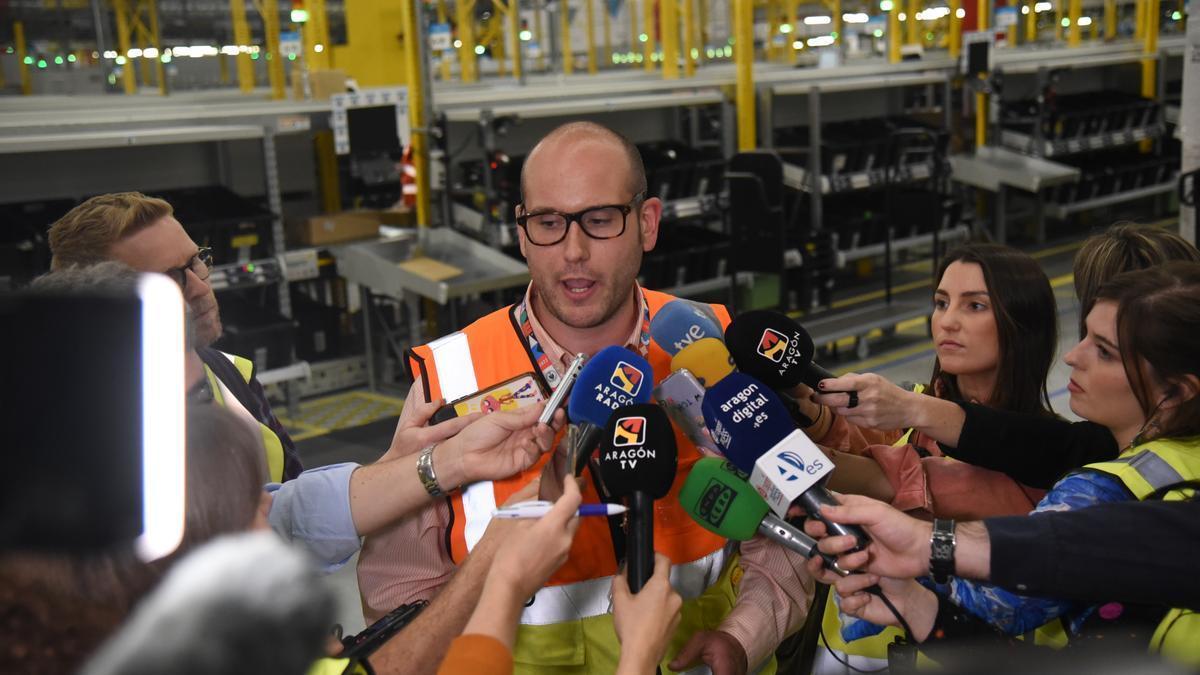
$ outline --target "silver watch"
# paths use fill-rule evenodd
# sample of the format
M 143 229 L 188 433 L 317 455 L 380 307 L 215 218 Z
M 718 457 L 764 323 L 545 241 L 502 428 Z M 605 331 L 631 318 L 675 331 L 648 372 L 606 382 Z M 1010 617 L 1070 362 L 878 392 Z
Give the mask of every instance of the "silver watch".
M 424 488 L 431 496 L 437 498 L 447 495 L 438 482 L 432 463 L 432 454 L 437 444 L 433 444 L 423 449 L 419 454 L 416 466 L 418 476 Z

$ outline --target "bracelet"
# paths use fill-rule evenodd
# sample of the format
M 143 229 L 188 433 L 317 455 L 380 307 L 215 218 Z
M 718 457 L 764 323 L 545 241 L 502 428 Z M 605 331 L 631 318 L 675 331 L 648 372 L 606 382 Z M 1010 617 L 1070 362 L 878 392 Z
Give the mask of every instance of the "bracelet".
M 816 418 L 812 420 L 812 423 L 808 426 L 812 427 L 816 427 L 824 416 L 825 406 L 821 404 L 819 404 L 818 414 Z
M 433 444 L 423 449 L 420 453 L 416 465 L 418 477 L 426 491 L 434 498 L 442 497 L 446 495 L 439 483 L 432 464 L 432 454 L 437 444 Z

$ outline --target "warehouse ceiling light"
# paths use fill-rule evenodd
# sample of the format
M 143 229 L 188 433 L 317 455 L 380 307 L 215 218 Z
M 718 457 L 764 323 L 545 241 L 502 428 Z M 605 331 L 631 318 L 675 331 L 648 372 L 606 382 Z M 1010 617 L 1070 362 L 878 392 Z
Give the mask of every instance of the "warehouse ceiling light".
M 138 48 L 130 48 L 126 54 L 127 58 L 138 58 L 142 56 L 142 49 Z
M 64 59 L 61 55 L 57 55 L 54 59 L 54 63 L 57 65 L 63 65 L 64 63 Z
M 1051 2 L 1037 2 L 1034 6 L 1034 12 L 1039 13 L 1044 12 L 1052 10 L 1053 7 Z
M 103 53 L 103 57 L 106 59 L 116 59 L 118 55 L 117 51 L 112 50 L 108 50 Z
M 804 48 L 804 42 L 799 40 L 792 42 L 792 48 L 795 50 L 799 50 Z
M 159 54 L 158 49 L 154 48 L 148 48 L 143 51 L 143 57 L 149 59 L 153 59 L 158 58 Z
M 308 11 L 304 9 L 292 9 L 290 15 L 291 21 L 294 23 L 304 23 L 308 21 L 309 15 Z
M 519 34 L 520 40 L 528 42 L 528 41 L 532 40 L 532 32 L 529 30 L 522 30 Z
M 779 32 L 785 35 L 792 32 L 793 28 L 791 24 L 786 23 L 779 25 Z
M 1025 15 L 1029 14 L 1029 6 L 1027 5 L 1022 5 L 1021 10 L 1021 14 Z
M 118 65 L 124 65 L 127 61 L 126 57 L 124 56 L 119 55 L 115 57 L 115 63 Z
M 32 56 L 25 56 L 23 60 L 24 64 L 27 65 L 32 65 L 34 64 L 34 60 Z
M 807 44 L 810 47 L 819 47 L 833 45 L 835 40 L 831 35 L 826 35 L 824 36 L 819 36 L 808 39 Z
M 893 0 L 882 0 L 879 4 L 880 10 L 885 12 L 889 12 L 893 10 L 894 6 Z
M 1180 21 L 1182 18 L 1182 13 L 1177 10 L 1172 13 L 1171 18 L 1172 20 L 1176 21 Z
M 67 61 L 70 63 L 74 63 L 78 60 L 74 54 L 71 54 L 67 56 Z
M 1084 26 L 1088 26 L 1092 25 L 1093 21 L 1091 17 L 1084 16 L 1080 18 L 1078 22 L 1079 26 L 1083 27 Z
M 951 11 L 949 7 L 941 6 L 943 7 L 931 7 L 917 13 L 916 16 L 917 20 L 924 21 L 929 21 L 938 20 L 949 15 Z
M 315 53 L 321 53 L 323 52 L 325 48 L 323 44 L 319 43 L 315 44 L 313 48 Z
M 878 29 L 874 30 L 873 35 L 875 38 L 879 38 L 883 37 L 884 33 L 885 32 L 881 29 Z
M 462 41 L 457 39 L 453 41 L 453 44 L 454 48 L 458 49 L 462 47 Z
M 903 22 L 907 20 L 907 14 L 904 12 L 900 12 L 898 17 L 899 21 Z
M 482 45 L 476 45 L 474 49 L 475 54 L 479 55 L 483 55 L 487 49 Z
M 1063 17 L 1061 21 L 1061 26 L 1064 27 L 1069 27 L 1071 22 L 1070 21 L 1069 17 Z
M 869 22 L 869 16 L 865 13 L 844 13 L 842 18 L 845 23 L 856 24 Z
M 955 11 L 955 15 L 957 19 L 961 19 L 965 18 L 966 14 L 964 9 L 960 7 Z
M 827 25 L 831 23 L 833 19 L 829 16 L 819 15 L 817 16 L 813 16 L 805 17 L 804 22 L 807 25 Z

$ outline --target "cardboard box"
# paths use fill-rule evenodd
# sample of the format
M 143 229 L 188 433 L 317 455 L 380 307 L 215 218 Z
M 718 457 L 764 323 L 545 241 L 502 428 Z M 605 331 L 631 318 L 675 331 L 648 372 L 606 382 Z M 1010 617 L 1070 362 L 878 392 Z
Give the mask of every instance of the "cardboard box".
M 312 100 L 321 101 L 326 101 L 330 99 L 331 95 L 346 92 L 346 86 L 347 76 L 344 70 L 337 69 L 317 70 L 308 72 L 307 76 Z M 297 100 L 304 100 L 304 86 L 303 79 L 298 76 L 293 78 L 293 97 Z
M 379 233 L 380 219 L 377 211 L 350 211 L 333 214 L 318 215 L 292 224 L 288 238 L 301 245 L 316 246 L 332 244 L 377 237 Z
M 395 227 L 416 227 L 415 211 L 411 209 L 392 209 L 377 211 L 379 222 L 384 225 Z

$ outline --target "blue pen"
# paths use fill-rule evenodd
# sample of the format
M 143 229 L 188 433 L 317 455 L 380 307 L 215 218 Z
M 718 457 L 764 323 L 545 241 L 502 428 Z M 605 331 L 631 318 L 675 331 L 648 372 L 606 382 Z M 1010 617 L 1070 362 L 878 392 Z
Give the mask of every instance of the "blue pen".
M 529 501 L 502 508 L 495 511 L 494 517 L 511 519 L 520 518 L 539 518 L 545 515 L 553 508 L 553 502 L 543 501 Z M 580 504 L 577 514 L 581 516 L 612 516 L 627 512 L 627 507 L 616 504 L 591 503 Z

